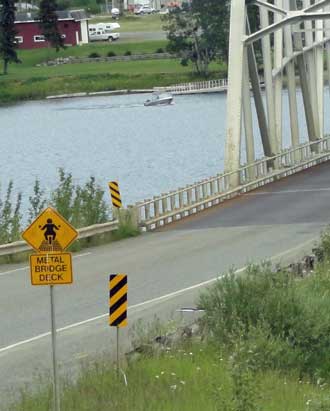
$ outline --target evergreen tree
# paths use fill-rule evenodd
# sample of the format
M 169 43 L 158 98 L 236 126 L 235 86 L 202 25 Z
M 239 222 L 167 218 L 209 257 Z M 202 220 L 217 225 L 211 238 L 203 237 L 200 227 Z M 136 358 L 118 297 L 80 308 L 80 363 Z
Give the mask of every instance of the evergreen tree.
M 19 63 L 20 62 L 17 56 L 16 49 L 18 46 L 17 42 L 15 38 L 17 34 L 14 23 L 15 21 L 15 12 L 16 10 L 14 0 L 1 0 L 0 3 L 0 55 L 4 62 L 3 74 L 7 74 L 8 70 L 8 64 L 11 62 Z
M 56 12 L 57 8 L 56 0 L 41 0 L 39 8 L 39 12 L 38 17 L 39 21 L 39 25 L 44 36 L 46 41 L 48 41 L 52 47 L 56 48 L 56 51 L 59 51 L 60 48 L 65 48 L 63 38 L 62 38 L 57 25 L 58 17 Z

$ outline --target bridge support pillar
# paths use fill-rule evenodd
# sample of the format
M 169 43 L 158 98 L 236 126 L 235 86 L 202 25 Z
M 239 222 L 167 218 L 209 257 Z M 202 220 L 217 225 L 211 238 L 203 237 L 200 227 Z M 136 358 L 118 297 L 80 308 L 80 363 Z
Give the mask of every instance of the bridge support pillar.
M 303 98 L 305 113 L 306 120 L 309 138 L 310 141 L 314 141 L 317 140 L 317 132 L 314 119 L 313 106 L 311 100 L 310 88 L 309 86 L 304 55 L 300 54 L 297 58 L 297 62 Z M 303 49 L 302 36 L 300 32 L 296 32 L 294 35 L 294 45 L 297 51 L 302 51 Z M 296 11 L 297 7 L 296 0 L 290 0 L 290 7 L 292 11 Z
M 299 131 L 298 114 L 297 103 L 296 90 L 295 69 L 294 60 L 287 65 L 286 70 L 288 90 L 290 117 L 291 139 L 292 147 L 297 147 L 299 144 Z M 285 56 L 289 58 L 289 57 L 293 55 L 292 32 L 291 26 L 286 26 L 284 29 L 284 44 Z M 284 6 L 289 10 L 289 0 L 284 0 Z M 295 161 L 299 161 L 301 159 L 297 157 L 300 154 L 296 153 Z
M 248 45 L 247 48 L 248 64 L 251 83 L 254 100 L 257 114 L 258 121 L 264 153 L 266 157 L 271 157 L 275 154 L 272 151 L 270 143 L 267 122 L 266 115 L 263 103 L 262 96 L 259 79 L 257 65 L 253 45 Z M 250 34 L 250 31 L 247 32 Z
M 254 139 L 253 128 L 252 114 L 251 101 L 249 80 L 248 59 L 247 54 L 247 50 L 248 49 L 244 48 L 244 54 L 243 77 L 243 104 L 244 122 L 245 136 L 246 156 L 246 160 L 248 165 L 252 165 L 254 163 L 255 159 Z M 248 174 L 249 180 L 253 180 L 255 177 L 253 168 L 249 168 Z
M 327 80 L 329 88 L 329 95 L 330 93 L 330 42 L 327 42 L 326 45 L 326 59 L 327 65 L 326 63 L 327 71 Z M 330 36 L 330 21 L 326 19 L 325 24 L 325 30 L 326 28 L 325 34 L 328 39 Z M 330 11 L 330 6 L 327 6 L 325 10 Z
M 275 128 L 276 142 L 276 146 L 278 153 L 282 148 L 282 75 L 277 75 L 274 80 L 274 90 L 275 112 Z M 283 34 L 282 30 L 277 30 L 274 35 L 274 69 L 278 69 L 281 68 L 283 56 Z M 283 0 L 275 0 L 274 3 L 278 8 L 283 8 Z M 275 13 L 274 17 L 275 23 L 283 19 L 278 13 Z
M 268 129 L 269 136 L 270 140 L 271 149 L 274 154 L 278 153 L 278 148 L 276 132 L 275 111 L 274 90 L 272 72 L 272 57 L 270 41 L 270 36 L 266 35 L 261 39 L 262 46 L 262 50 L 264 62 L 264 76 L 266 96 L 267 107 Z M 260 7 L 260 19 L 261 27 L 265 28 L 269 26 L 269 12 L 264 7 Z
M 227 116 L 227 131 L 225 149 L 225 172 L 229 172 L 237 170 L 240 166 L 241 126 L 242 94 L 243 72 L 243 38 L 245 34 L 245 0 L 232 0 L 231 4 L 230 21 L 229 59 L 228 70 Z M 238 173 L 234 173 L 230 179 L 230 186 L 234 187 L 240 184 Z

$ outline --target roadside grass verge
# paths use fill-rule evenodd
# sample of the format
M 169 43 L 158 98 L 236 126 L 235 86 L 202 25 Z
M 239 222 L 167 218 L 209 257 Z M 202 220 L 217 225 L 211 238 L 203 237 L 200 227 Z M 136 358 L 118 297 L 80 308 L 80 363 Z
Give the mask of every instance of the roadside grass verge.
M 293 374 L 285 375 L 275 372 L 258 372 L 253 375 L 241 374 L 245 385 L 241 384 L 230 358 L 220 352 L 215 345 L 196 344 L 173 347 L 156 357 L 144 356 L 126 368 L 127 387 L 121 374 L 119 380 L 107 357 L 100 358 L 92 364 L 83 366 L 75 382 L 62 381 L 61 410 L 66 411 L 114 410 L 133 411 L 171 411 L 175 410 L 186 411 L 244 411 L 264 410 L 271 411 L 299 411 L 312 410 L 309 404 L 314 401 L 325 401 L 328 393 L 321 387 L 310 384 L 308 380 L 300 380 Z M 21 392 L 20 399 L 6 409 L 6 411 L 41 411 L 50 410 L 52 402 L 51 386 L 41 385 L 34 395 L 25 390 Z
M 67 378 L 61 385 L 62 411 L 112 410 L 135 411 L 201 411 L 325 411 L 330 409 L 330 398 L 328 386 L 330 379 L 329 355 L 330 269 L 330 233 L 324 232 L 317 250 L 320 260 L 313 271 L 303 278 L 296 276 L 284 269 L 273 269 L 268 263 L 250 266 L 246 273 L 239 276 L 230 273 L 200 295 L 200 305 L 205 311 L 199 323 L 199 332 L 190 338 L 174 339 L 172 343 L 141 345 L 137 358 L 128 357 L 129 363 L 122 367 L 128 382 L 126 386 L 122 373 L 118 379 L 109 354 L 90 359 L 81 369 L 74 381 Z M 28 386 L 6 411 L 43 411 L 51 408 L 51 384 L 37 386 L 32 382 L 30 391 Z M 140 335 L 136 342 L 144 342 Z M 161 335 L 166 336 L 165 328 Z
M 161 27 L 165 24 L 161 20 L 161 15 L 154 14 L 156 15 L 143 15 L 145 16 L 127 15 L 122 17 L 118 20 L 112 20 L 111 16 L 97 16 L 91 19 L 89 23 L 94 24 L 100 22 L 118 22 L 120 25 L 120 29 L 116 30 L 120 33 L 125 32 L 158 32 L 163 31 Z

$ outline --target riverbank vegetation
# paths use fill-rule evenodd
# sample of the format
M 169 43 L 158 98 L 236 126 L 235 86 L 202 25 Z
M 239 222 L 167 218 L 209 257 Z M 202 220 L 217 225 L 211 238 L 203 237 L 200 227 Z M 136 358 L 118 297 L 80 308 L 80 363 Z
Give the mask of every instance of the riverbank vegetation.
M 84 227 L 105 222 L 109 220 L 109 207 L 104 198 L 104 189 L 98 184 L 93 176 L 83 185 L 74 182 L 73 178 L 71 173 L 66 173 L 63 169 L 59 169 L 58 183 L 56 188 L 50 193 L 46 193 L 44 189 L 40 186 L 39 180 L 36 180 L 33 188 L 33 192 L 29 197 L 28 220 L 24 219 L 21 210 L 23 194 L 20 192 L 14 197 L 13 193 L 14 183 L 10 180 L 5 194 L 0 197 L 0 244 L 4 244 L 12 242 L 20 238 L 20 234 L 23 229 L 22 224 L 26 224 L 31 223 L 49 204 L 53 207 L 76 228 Z
M 108 355 L 92 359 L 82 367 L 76 382 L 62 380 L 62 410 L 69 411 L 97 409 L 170 411 L 175 410 L 204 411 L 321 411 L 330 409 L 330 398 L 328 386 L 330 382 L 330 368 L 329 364 L 330 346 L 329 318 L 330 306 L 330 233 L 322 234 L 321 243 L 317 250 L 319 261 L 312 271 L 299 276 L 283 268 L 273 268 L 268 264 L 250 266 L 246 273 L 239 276 L 229 273 L 200 296 L 199 305 L 205 311 L 199 322 L 198 332 L 191 337 L 171 340 L 170 335 L 158 335 L 157 344 L 143 345 L 137 350 L 138 356 L 124 367 L 125 378 L 122 374 L 118 379 Z M 36 392 L 23 390 L 20 397 L 6 410 L 13 411 L 39 411 L 51 408 L 51 386 L 39 386 Z
M 105 199 L 105 190 L 97 182 L 93 175 L 83 184 L 77 184 L 71 174 L 60 168 L 58 172 L 58 181 L 53 191 L 47 193 L 36 178 L 33 189 L 28 198 L 28 206 L 25 196 L 29 193 L 20 193 L 14 194 L 14 183 L 10 181 L 5 191 L 0 193 L 0 244 L 7 244 L 19 240 L 22 232 L 47 206 L 52 206 L 77 229 L 109 221 L 111 217 L 110 206 L 110 195 L 108 203 Z M 69 251 L 77 251 L 87 247 L 94 246 L 138 235 L 139 231 L 130 214 L 123 212 L 120 216 L 118 229 L 112 232 L 96 235 L 90 238 L 85 238 L 77 240 L 70 246 Z M 29 255 L 28 251 L 16 254 L 0 257 L 0 264 L 25 261 Z M 27 211 L 23 217 L 22 202 Z
M 93 52 L 105 57 L 110 52 L 121 55 L 129 52 L 133 54 L 154 53 L 161 49 L 166 50 L 166 41 L 151 41 L 151 42 L 119 44 L 93 44 L 80 47 L 68 48 L 57 53 L 53 50 L 42 49 L 38 50 L 20 51 L 19 56 L 23 64 L 12 66 L 6 78 L 0 75 L 0 104 L 6 104 L 22 100 L 41 99 L 51 95 L 70 93 L 115 90 L 150 89 L 156 86 L 165 86 L 182 82 L 196 81 L 201 78 L 194 73 L 191 66 L 183 67 L 177 59 L 118 62 L 95 62 L 79 64 L 65 64 L 53 66 L 37 66 L 37 64 L 60 57 L 72 56 L 77 57 L 87 57 Z M 211 68 L 210 78 L 218 78 L 226 68 L 222 65 L 215 63 Z

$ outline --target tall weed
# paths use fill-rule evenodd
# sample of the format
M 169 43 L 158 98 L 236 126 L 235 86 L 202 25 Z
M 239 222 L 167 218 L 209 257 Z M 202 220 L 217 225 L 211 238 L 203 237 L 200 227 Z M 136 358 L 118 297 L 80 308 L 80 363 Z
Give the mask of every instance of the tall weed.
M 87 182 L 82 186 L 75 184 L 71 173 L 66 173 L 61 167 L 59 170 L 59 184 L 52 195 L 52 203 L 59 213 L 62 215 L 77 228 L 84 227 L 94 224 L 102 223 L 108 220 L 108 208 L 104 198 L 104 192 L 99 185 L 97 185 L 95 177 L 91 176 Z
M 71 221 L 74 214 L 74 204 L 75 186 L 73 182 L 72 173 L 66 173 L 63 168 L 59 168 L 59 183 L 57 187 L 54 191 L 51 196 L 51 200 L 52 204 L 57 211 L 64 217 L 69 221 Z
M 256 351 L 255 362 L 259 368 L 297 369 L 302 375 L 306 373 L 316 380 L 321 377 L 330 377 L 330 365 L 327 359 L 330 354 L 330 323 L 329 319 L 330 301 L 328 282 L 326 287 L 316 288 L 314 279 L 298 280 L 285 270 L 274 272 L 268 263 L 260 266 L 250 266 L 245 275 L 237 276 L 232 273 L 226 276 L 213 287 L 201 296 L 199 305 L 205 309 L 204 326 L 218 343 L 233 346 L 238 339 L 244 338 L 252 351 Z M 319 278 L 328 277 L 329 264 L 327 270 L 320 271 L 316 274 Z
M 29 200 L 30 206 L 28 211 L 29 215 L 28 223 L 29 222 L 30 223 L 35 220 L 35 219 L 44 209 L 47 203 L 47 199 L 45 197 L 45 190 L 41 189 L 40 183 L 39 179 L 36 179 L 34 184 L 33 191 L 33 195 L 29 196 Z
M 20 228 L 21 217 L 22 218 L 20 211 L 21 210 L 22 194 L 18 193 L 16 198 L 16 202 L 14 202 L 13 197 L 13 183 L 11 180 L 8 185 L 4 199 L 0 198 L 0 244 L 9 243 L 19 239 L 21 226 Z

